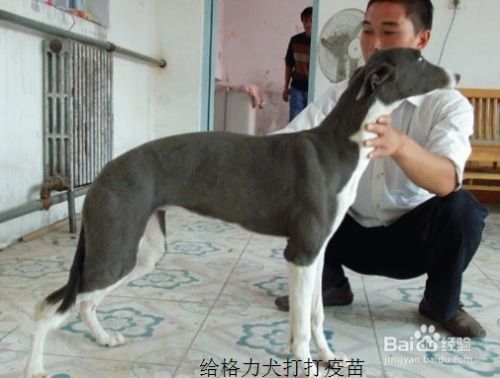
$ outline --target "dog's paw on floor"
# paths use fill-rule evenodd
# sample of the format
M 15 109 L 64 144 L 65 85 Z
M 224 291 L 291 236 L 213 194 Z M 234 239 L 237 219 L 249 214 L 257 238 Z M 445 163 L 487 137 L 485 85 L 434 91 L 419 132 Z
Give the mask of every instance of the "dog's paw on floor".
M 107 333 L 104 337 L 97 340 L 97 343 L 102 346 L 109 347 L 115 347 L 123 345 L 127 342 L 127 340 L 121 333 L 115 332 L 117 333 Z

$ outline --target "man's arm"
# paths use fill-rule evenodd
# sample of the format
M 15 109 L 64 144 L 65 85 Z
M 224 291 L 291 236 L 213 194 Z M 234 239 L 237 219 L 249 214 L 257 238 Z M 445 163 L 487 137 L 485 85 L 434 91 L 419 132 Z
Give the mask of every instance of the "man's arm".
M 282 97 L 285 102 L 288 102 L 289 100 L 289 86 L 292 75 L 292 71 L 293 71 L 292 67 L 286 64 L 285 67 L 285 83 L 282 94 Z
M 450 193 L 456 189 L 458 180 L 455 167 L 451 160 L 447 158 L 428 151 L 402 132 L 396 130 L 391 127 L 391 120 L 390 116 L 384 116 L 379 118 L 375 124 L 369 124 L 366 126 L 367 130 L 376 134 L 376 138 L 365 141 L 365 146 L 376 148 L 370 153 L 369 157 L 374 158 L 382 156 L 391 156 L 401 169 L 404 171 L 408 178 L 418 186 L 438 196 L 444 196 Z

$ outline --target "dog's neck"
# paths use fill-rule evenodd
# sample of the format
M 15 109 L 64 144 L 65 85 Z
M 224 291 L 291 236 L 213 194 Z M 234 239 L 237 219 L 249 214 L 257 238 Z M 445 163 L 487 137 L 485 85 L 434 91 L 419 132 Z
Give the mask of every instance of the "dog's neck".
M 403 102 L 403 100 L 399 100 L 392 103 L 388 105 L 377 99 L 376 99 L 369 108 L 365 117 L 361 123 L 361 125 L 365 125 L 369 123 L 376 123 L 379 117 L 390 114 L 394 110 Z
M 358 142 L 358 135 L 363 131 L 363 127 L 369 123 L 375 123 L 380 116 L 389 114 L 401 104 L 404 100 L 399 100 L 389 104 L 386 104 L 377 98 L 377 94 L 373 93 L 365 98 L 355 100 L 362 84 L 360 79 L 355 82 L 351 83 L 342 95 L 334 109 L 330 112 L 320 125 L 319 129 L 336 138 L 344 138 L 354 140 Z
M 356 80 L 356 82 L 350 84 L 340 97 L 336 105 L 316 130 L 322 134 L 330 136 L 336 139 L 340 138 L 347 139 L 358 132 L 363 121 L 370 112 L 370 109 L 376 100 L 375 96 L 369 96 L 359 100 L 355 100 L 362 84 L 361 80 Z

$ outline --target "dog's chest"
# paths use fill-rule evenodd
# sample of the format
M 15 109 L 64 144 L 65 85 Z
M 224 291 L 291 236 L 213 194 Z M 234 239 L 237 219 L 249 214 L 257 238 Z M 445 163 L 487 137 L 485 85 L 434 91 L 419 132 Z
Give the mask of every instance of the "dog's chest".
M 356 198 L 358 185 L 360 180 L 370 161 L 368 154 L 373 151 L 373 147 L 366 147 L 364 144 L 365 141 L 377 137 L 376 134 L 366 131 L 366 125 L 369 123 L 376 123 L 378 118 L 384 115 L 389 115 L 402 101 L 395 102 L 388 106 L 384 104 L 380 101 L 376 100 L 369 110 L 361 123 L 358 131 L 350 137 L 350 140 L 356 143 L 359 148 L 358 160 L 350 178 L 342 190 L 338 193 L 337 200 L 337 209 L 333 225 L 334 230 L 336 229 L 335 225 L 339 223 L 344 217 L 350 207 L 354 202 Z
M 353 171 L 349 179 L 345 185 L 337 195 L 336 198 L 336 206 L 331 225 L 331 229 L 329 235 L 328 240 L 331 238 L 340 225 L 346 214 L 356 198 L 357 190 L 360 179 L 365 170 L 370 160 L 366 157 L 368 153 L 364 148 L 360 148 L 357 162 Z
M 367 140 L 372 139 L 377 137 L 377 135 L 373 133 L 366 130 L 366 125 L 370 123 L 376 123 L 379 117 L 384 115 L 388 115 L 398 106 L 400 102 L 395 103 L 389 106 L 384 104 L 380 101 L 376 100 L 370 108 L 367 113 L 360 125 L 358 131 L 350 137 L 350 140 L 354 142 L 359 146 L 360 150 L 360 159 L 367 158 L 368 154 L 373 150 L 373 148 L 364 146 L 364 142 Z

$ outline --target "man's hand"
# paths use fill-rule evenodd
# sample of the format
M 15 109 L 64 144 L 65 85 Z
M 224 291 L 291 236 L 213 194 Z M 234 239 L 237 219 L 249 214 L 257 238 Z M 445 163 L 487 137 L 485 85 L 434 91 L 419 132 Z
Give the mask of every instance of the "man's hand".
M 457 185 L 457 175 L 454 164 L 446 157 L 440 156 L 428 151 L 402 132 L 391 127 L 391 117 L 387 115 L 378 118 L 376 123 L 366 124 L 366 130 L 377 135 L 375 137 L 364 142 L 365 147 L 373 147 L 374 149 L 367 157 L 374 158 L 384 156 L 390 156 L 403 171 L 410 180 L 418 186 L 429 191 L 439 196 L 445 196 L 454 190 Z
M 288 102 L 289 100 L 289 94 L 290 90 L 287 86 L 287 88 L 284 88 L 282 93 L 282 97 L 283 101 Z
M 382 156 L 392 156 L 398 153 L 402 148 L 405 142 L 406 135 L 397 130 L 393 129 L 391 126 L 392 120 L 389 115 L 378 117 L 376 123 L 371 123 L 366 125 L 366 130 L 377 135 L 375 138 L 367 140 L 363 143 L 367 147 L 372 147 L 375 149 L 367 156 L 370 158 L 374 158 Z

